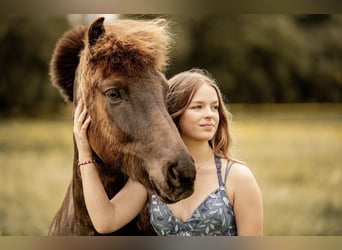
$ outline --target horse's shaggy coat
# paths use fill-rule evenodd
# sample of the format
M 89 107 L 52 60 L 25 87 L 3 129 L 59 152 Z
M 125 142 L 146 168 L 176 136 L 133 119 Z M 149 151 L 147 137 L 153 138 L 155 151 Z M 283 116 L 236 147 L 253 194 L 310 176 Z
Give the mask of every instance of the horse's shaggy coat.
M 88 27 L 80 26 L 65 33 L 57 43 L 51 60 L 50 69 L 51 80 L 67 101 L 71 101 L 75 104 L 82 98 L 93 120 L 88 129 L 88 137 L 102 182 L 110 199 L 123 187 L 129 177 L 142 183 L 149 191 L 154 190 L 161 200 L 171 203 L 187 197 L 193 192 L 195 169 L 192 159 L 181 139 L 175 126 L 167 112 L 165 102 L 165 95 L 168 86 L 162 72 L 167 65 L 168 53 L 171 41 L 165 20 L 146 21 L 120 20 L 110 23 L 104 23 L 104 18 L 99 18 Z M 49 232 L 50 235 L 96 235 L 85 206 L 79 169 L 77 165 L 78 157 L 77 149 L 74 145 L 73 177 L 61 208 L 55 217 Z M 140 216 L 115 233 L 125 235 L 154 234 L 148 222 L 147 206 Z

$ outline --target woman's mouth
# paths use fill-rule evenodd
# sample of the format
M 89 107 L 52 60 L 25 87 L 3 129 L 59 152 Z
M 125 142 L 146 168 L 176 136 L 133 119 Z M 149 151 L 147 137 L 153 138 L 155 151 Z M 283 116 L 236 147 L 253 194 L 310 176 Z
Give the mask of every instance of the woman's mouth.
M 199 125 L 202 127 L 207 128 L 214 128 L 214 124 L 210 123 L 204 123 Z

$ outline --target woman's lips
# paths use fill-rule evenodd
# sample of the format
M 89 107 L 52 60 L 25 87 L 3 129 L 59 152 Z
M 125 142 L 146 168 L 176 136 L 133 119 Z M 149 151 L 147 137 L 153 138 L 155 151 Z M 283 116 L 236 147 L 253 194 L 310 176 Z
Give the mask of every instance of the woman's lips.
M 201 127 L 208 128 L 214 128 L 214 124 L 210 123 L 203 123 L 205 124 L 200 124 Z

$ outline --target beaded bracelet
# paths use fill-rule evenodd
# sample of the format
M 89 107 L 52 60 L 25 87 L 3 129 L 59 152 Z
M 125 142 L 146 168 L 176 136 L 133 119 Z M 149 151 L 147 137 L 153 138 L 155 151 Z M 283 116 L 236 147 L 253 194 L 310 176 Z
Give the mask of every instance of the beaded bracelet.
M 83 162 L 78 162 L 78 166 L 87 165 L 87 164 L 96 163 L 96 160 L 95 159 L 91 159 Z

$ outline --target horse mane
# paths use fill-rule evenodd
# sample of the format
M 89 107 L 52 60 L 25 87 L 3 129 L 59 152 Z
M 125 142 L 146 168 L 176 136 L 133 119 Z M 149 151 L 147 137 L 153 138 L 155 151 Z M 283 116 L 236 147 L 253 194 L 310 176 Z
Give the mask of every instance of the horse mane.
M 172 38 L 169 31 L 169 24 L 165 19 L 145 20 L 138 20 L 121 19 L 110 22 L 106 22 L 99 32 L 103 32 L 94 43 L 90 37 L 87 31 L 90 27 L 78 26 L 71 30 L 66 32 L 58 41 L 50 63 L 50 73 L 52 84 L 58 88 L 66 101 L 73 101 L 74 83 L 77 69 L 82 63 L 81 67 L 95 66 L 103 71 L 105 77 L 114 72 L 127 76 L 135 76 L 141 72 L 151 67 L 161 71 L 165 70 L 169 62 L 168 53 L 172 43 Z M 84 62 L 83 64 L 80 59 Z

